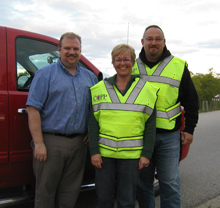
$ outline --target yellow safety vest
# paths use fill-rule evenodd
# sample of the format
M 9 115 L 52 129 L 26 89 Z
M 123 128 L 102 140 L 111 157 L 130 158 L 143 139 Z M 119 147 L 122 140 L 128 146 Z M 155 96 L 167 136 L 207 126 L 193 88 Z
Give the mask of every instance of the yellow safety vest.
M 136 78 L 124 96 L 119 92 L 117 88 L 106 80 L 100 82 L 91 88 L 92 102 L 93 109 L 96 120 L 99 124 L 99 146 L 100 152 L 102 156 L 107 157 L 121 159 L 139 159 L 143 148 L 143 136 L 145 127 L 145 123 L 153 112 L 157 97 L 157 93 L 158 89 L 148 82 L 145 82 L 139 78 Z
M 185 66 L 186 62 L 180 58 L 170 55 L 156 65 L 152 68 L 150 68 L 142 62 L 140 58 L 137 59 L 132 69 L 132 74 L 140 74 L 142 80 L 151 82 L 155 86 L 160 88 L 158 95 L 158 99 L 156 104 L 157 112 L 157 116 L 156 127 L 163 129 L 171 130 L 175 127 L 176 119 L 181 113 L 181 108 L 180 103 L 176 103 L 178 98 L 180 81 L 181 81 Z

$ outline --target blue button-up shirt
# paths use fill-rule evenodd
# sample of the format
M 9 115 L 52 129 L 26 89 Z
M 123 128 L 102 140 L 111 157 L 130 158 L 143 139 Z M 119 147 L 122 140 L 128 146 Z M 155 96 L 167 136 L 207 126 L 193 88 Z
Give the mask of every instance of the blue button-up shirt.
M 58 62 L 42 68 L 36 72 L 29 91 L 28 99 L 26 104 L 37 108 L 40 112 L 41 117 L 42 131 L 47 132 L 60 133 L 64 134 L 81 133 L 85 132 L 87 130 L 89 110 L 90 94 L 90 87 L 91 87 L 98 82 L 97 77 L 90 71 L 84 68 L 82 68 L 78 63 L 76 72 L 74 76 L 66 69 L 59 59 Z

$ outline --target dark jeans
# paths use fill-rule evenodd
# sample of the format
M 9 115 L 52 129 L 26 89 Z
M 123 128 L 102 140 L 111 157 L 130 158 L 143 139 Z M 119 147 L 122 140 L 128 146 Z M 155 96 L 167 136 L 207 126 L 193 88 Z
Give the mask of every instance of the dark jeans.
M 179 170 L 180 144 L 180 133 L 178 129 L 178 131 L 167 133 L 157 133 L 156 143 L 151 161 L 149 166 L 144 168 L 140 172 L 139 178 L 138 180 L 137 197 L 139 204 L 140 208 L 155 208 L 154 185 L 153 186 L 154 179 L 155 168 L 156 166 L 160 189 L 160 208 L 181 208 L 181 194 L 180 189 Z
M 117 198 L 118 208 L 135 208 L 136 191 L 137 181 L 139 171 L 138 169 L 139 159 L 118 159 L 102 157 L 103 162 L 102 169 L 96 168 L 96 180 L 95 178 L 97 196 L 98 198 L 98 208 L 114 208 L 114 201 L 115 197 Z

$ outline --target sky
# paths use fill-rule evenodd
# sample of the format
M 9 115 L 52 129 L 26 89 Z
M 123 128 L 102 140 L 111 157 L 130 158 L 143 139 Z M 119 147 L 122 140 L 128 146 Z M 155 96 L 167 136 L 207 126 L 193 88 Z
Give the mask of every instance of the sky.
M 207 74 L 212 67 L 216 73 L 220 73 L 220 0 L 135 0 L 131 1 L 117 0 L 64 0 L 0 0 L 0 26 L 4 26 L 19 29 L 26 30 L 50 36 L 59 39 L 62 34 L 66 32 L 74 32 L 78 34 L 82 37 L 82 54 L 87 58 L 101 71 L 110 75 L 116 74 L 111 62 L 111 50 L 117 45 L 123 43 L 127 43 L 134 48 L 138 57 L 142 47 L 141 40 L 145 28 L 150 25 L 155 24 L 161 27 L 164 31 L 167 47 L 173 55 L 181 58 L 187 61 L 190 71 L 195 74 L 200 73 Z

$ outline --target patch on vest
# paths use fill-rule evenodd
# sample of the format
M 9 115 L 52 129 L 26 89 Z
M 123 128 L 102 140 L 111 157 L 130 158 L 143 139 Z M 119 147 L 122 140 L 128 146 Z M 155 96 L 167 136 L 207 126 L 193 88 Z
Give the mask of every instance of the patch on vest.
M 93 96 L 93 101 L 97 101 L 106 100 L 106 97 L 109 95 L 105 94 L 100 94 L 102 95 L 97 95 Z

